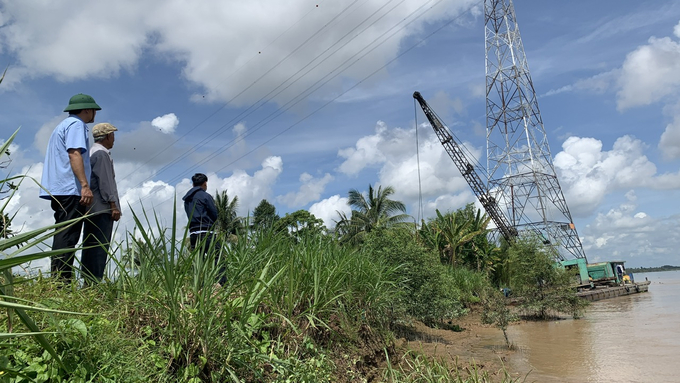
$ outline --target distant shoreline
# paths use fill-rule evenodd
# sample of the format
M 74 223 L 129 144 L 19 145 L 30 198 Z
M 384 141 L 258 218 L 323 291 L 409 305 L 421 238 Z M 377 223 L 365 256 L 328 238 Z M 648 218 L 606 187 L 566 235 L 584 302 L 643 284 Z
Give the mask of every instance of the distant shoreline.
M 657 267 L 650 267 L 630 268 L 626 268 L 627 273 L 628 272 L 637 273 L 654 272 L 673 271 L 680 270 L 680 266 L 679 266 L 663 265 L 665 266 Z

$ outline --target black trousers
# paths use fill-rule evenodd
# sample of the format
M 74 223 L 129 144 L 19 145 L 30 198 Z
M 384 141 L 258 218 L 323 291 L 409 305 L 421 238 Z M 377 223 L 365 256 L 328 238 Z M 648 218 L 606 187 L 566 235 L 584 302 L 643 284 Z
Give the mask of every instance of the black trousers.
M 83 247 L 81 259 L 81 272 L 86 281 L 91 280 L 98 282 L 102 280 L 107 260 L 114 222 L 109 211 L 105 211 L 87 218 L 84 222 L 83 243 Z
M 216 268 L 219 263 L 219 257 L 221 249 L 221 244 L 214 233 L 199 233 L 199 234 L 190 234 L 190 246 L 193 251 L 197 245 L 204 247 L 202 252 L 205 262 L 209 253 L 213 253 L 212 254 Z M 226 269 L 223 264 L 219 267 L 217 281 L 220 285 L 224 286 L 226 282 Z
M 55 224 L 81 217 L 85 214 L 87 207 L 79 204 L 81 196 L 53 196 L 51 202 L 51 207 L 54 212 Z M 83 224 L 81 220 L 62 229 L 54 235 L 53 240 L 52 250 L 66 249 L 69 248 L 73 249 L 79 241 Z M 53 277 L 68 282 L 73 278 L 73 267 L 75 251 L 59 254 L 51 257 L 51 273 Z

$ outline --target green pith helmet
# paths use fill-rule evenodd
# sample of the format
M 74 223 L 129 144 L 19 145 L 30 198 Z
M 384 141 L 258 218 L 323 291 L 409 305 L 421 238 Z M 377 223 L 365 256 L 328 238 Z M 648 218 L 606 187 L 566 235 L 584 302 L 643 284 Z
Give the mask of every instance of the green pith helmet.
M 64 112 L 67 112 L 75 110 L 81 110 L 88 109 L 101 110 L 101 108 L 95 101 L 91 96 L 84 94 L 80 93 L 70 98 L 68 106 L 64 110 Z

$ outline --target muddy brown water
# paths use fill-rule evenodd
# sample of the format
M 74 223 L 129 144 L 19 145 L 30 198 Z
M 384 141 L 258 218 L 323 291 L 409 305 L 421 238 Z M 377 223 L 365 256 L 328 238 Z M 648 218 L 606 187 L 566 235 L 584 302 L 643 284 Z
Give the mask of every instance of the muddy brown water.
M 518 349 L 507 359 L 506 366 L 509 370 L 528 375 L 526 382 L 628 382 L 632 383 L 661 382 L 680 382 L 680 271 L 635 274 L 636 281 L 648 278 L 651 282 L 649 292 L 595 302 L 591 305 L 583 318 L 578 320 L 571 319 L 545 322 L 525 322 L 510 327 L 508 333 L 510 340 Z

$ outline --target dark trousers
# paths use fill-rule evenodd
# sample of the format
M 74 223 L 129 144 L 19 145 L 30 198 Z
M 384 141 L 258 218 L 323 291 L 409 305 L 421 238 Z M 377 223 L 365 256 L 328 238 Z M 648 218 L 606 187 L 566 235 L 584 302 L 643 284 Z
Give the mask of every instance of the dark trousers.
M 113 227 L 113 221 L 110 211 L 105 211 L 87 218 L 84 223 L 83 242 L 83 247 L 81 259 L 81 272 L 86 281 L 91 280 L 98 282 L 102 280 L 109 250 Z
M 58 224 L 76 218 L 82 217 L 85 213 L 87 208 L 79 203 L 81 196 L 53 196 L 51 202 L 51 207 L 54 212 L 55 223 Z M 82 221 L 78 221 L 60 230 L 54 235 L 53 240 L 52 250 L 66 249 L 69 248 L 73 249 L 79 241 L 82 227 Z M 52 276 L 67 282 L 73 278 L 73 267 L 75 251 L 58 254 L 51 257 L 51 272 Z
M 211 254 L 214 258 L 215 267 L 218 267 L 221 248 L 221 244 L 214 233 L 199 233 L 199 234 L 190 234 L 190 246 L 193 251 L 197 246 L 203 246 L 202 252 L 205 262 L 208 258 L 206 257 Z M 223 264 L 219 267 L 217 281 L 220 285 L 224 286 L 226 282 L 226 269 Z

